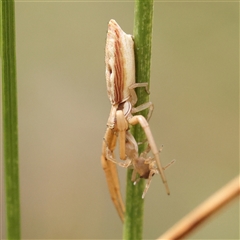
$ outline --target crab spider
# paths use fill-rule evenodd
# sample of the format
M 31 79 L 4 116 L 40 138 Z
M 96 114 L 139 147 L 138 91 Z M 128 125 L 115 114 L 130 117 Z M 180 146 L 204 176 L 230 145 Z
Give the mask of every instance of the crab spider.
M 119 183 L 116 170 L 111 164 L 107 162 L 107 149 L 109 148 L 113 155 L 113 153 L 115 148 L 117 135 L 120 142 L 119 146 L 120 152 L 120 159 L 125 160 L 127 159 L 128 149 L 126 152 L 126 132 L 130 125 L 135 125 L 139 123 L 145 132 L 149 145 L 154 155 L 157 167 L 168 194 L 170 193 L 164 173 L 160 161 L 158 151 L 149 126 L 148 121 L 152 115 L 153 105 L 150 101 L 136 107 L 137 99 L 135 88 L 140 87 L 144 87 L 149 94 L 148 83 L 135 83 L 135 76 L 134 42 L 132 36 L 128 34 L 126 34 L 114 20 L 109 20 L 105 52 L 106 74 L 107 94 L 112 105 L 107 123 L 107 128 L 103 143 L 101 160 L 108 184 L 110 193 L 121 219 L 123 219 L 122 214 L 124 210 L 120 203 L 122 201 L 119 189 Z M 149 110 L 147 120 L 141 115 L 132 116 L 134 114 L 148 108 Z
M 116 124 L 119 132 L 120 146 L 120 157 L 122 160 L 126 159 L 125 148 L 125 133 L 128 128 L 128 125 L 135 125 L 139 123 L 145 132 L 150 147 L 155 157 L 158 169 L 167 192 L 167 194 L 170 194 L 166 179 L 161 165 L 156 145 L 147 121 L 142 115 L 137 115 L 133 116 L 132 114 L 141 111 L 146 108 L 150 109 L 147 119 L 149 120 L 153 110 L 153 104 L 150 102 L 134 107 L 137 101 L 137 97 L 134 89 L 137 87 L 144 87 L 148 91 L 148 83 L 135 83 L 135 70 L 134 47 L 134 43 L 131 35 L 125 33 L 114 20 L 110 20 L 108 27 L 105 61 L 106 65 L 106 79 L 108 96 L 112 105 L 107 125 L 110 128 L 114 128 Z M 118 114 L 124 114 L 125 121 L 118 121 Z

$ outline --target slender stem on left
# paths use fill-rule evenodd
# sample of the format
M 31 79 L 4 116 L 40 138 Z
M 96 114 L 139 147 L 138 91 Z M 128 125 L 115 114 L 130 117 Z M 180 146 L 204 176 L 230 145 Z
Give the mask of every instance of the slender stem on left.
M 7 239 L 20 239 L 20 211 L 19 188 L 19 180 L 18 157 L 18 128 L 17 105 L 17 95 L 16 72 L 15 36 L 15 20 L 14 1 L 10 0 L 6 1 L 2 1 L 1 18 L 1 35 L 2 73 L 2 90 L 3 112 L 3 134 L 4 168 L 6 199 L 6 208 L 7 230 Z

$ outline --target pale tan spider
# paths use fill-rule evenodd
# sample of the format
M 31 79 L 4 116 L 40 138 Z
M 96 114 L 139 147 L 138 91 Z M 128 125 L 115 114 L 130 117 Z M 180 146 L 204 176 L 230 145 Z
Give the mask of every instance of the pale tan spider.
M 107 123 L 107 129 L 104 137 L 101 160 L 108 184 L 110 193 L 113 201 L 121 219 L 123 220 L 124 206 L 123 208 L 121 195 L 119 189 L 119 183 L 116 171 L 116 167 L 111 166 L 113 162 L 109 161 L 107 157 L 109 149 L 111 151 L 111 155 L 114 157 L 113 153 L 116 145 L 116 139 L 119 138 L 120 160 L 126 160 L 128 156 L 128 144 L 126 144 L 126 133 L 130 125 L 140 124 L 146 134 L 146 138 L 153 154 L 157 169 L 166 188 L 167 194 L 170 194 L 167 182 L 160 161 L 158 148 L 157 148 L 148 123 L 153 111 L 153 104 L 148 102 L 136 107 L 137 97 L 134 89 L 138 87 L 144 87 L 148 93 L 148 83 L 135 83 L 135 69 L 134 44 L 132 36 L 125 33 L 114 20 L 109 20 L 105 53 L 106 73 L 107 93 L 112 105 Z M 133 116 L 134 113 L 141 111 L 148 108 L 150 109 L 146 120 L 142 115 L 137 115 Z

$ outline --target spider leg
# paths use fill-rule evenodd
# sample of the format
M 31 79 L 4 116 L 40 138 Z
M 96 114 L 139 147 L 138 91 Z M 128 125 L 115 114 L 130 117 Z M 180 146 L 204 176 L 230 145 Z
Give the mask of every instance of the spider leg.
M 125 209 L 120 190 L 120 185 L 118 177 L 117 169 L 116 168 L 116 164 L 110 161 L 106 158 L 107 154 L 107 149 L 112 152 L 113 159 L 114 157 L 113 151 L 114 151 L 116 144 L 117 137 L 113 130 L 114 129 L 107 128 L 102 146 L 102 150 L 101 161 L 103 169 L 104 170 L 107 182 L 110 195 L 113 202 L 120 218 L 124 223 L 124 217 Z
M 119 143 L 120 155 L 120 159 L 125 160 L 127 158 L 126 153 L 126 132 L 128 128 L 128 124 L 125 118 L 124 114 L 122 110 L 118 110 L 116 113 L 116 119 L 117 127 L 119 134 Z

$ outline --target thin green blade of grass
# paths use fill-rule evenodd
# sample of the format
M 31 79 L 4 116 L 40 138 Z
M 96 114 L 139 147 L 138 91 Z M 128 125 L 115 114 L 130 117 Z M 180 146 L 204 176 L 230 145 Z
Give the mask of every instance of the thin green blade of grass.
M 9 0 L 7 1 L 2 1 L 1 16 L 1 43 L 2 65 L 2 89 L 3 111 L 3 139 L 4 161 L 5 190 L 6 192 L 6 209 L 7 231 L 7 239 L 20 239 L 20 211 L 19 188 L 19 180 L 18 157 L 18 128 L 17 105 L 17 95 L 16 72 L 15 36 L 15 20 L 14 1 Z
M 150 85 L 150 71 L 151 51 L 152 29 L 153 7 L 153 0 L 135 0 L 134 23 L 134 31 L 135 53 L 136 75 L 136 82 L 142 83 L 143 82 L 148 82 Z M 144 200 L 142 198 L 142 194 L 144 190 L 145 184 L 144 180 L 141 180 L 138 184 L 134 186 L 131 180 L 132 170 L 129 169 L 127 175 L 126 200 L 126 207 L 125 220 L 123 232 L 123 239 L 130 240 L 136 239 L 140 240 L 141 238 L 142 240 L 143 224 Z M 137 142 L 143 142 L 146 137 L 141 127 L 139 125 L 132 127 L 131 131 Z M 149 101 L 149 97 L 144 88 L 137 88 L 136 91 L 138 99 L 137 105 L 139 105 Z M 146 145 L 142 144 L 139 147 L 139 154 L 145 150 Z M 147 109 L 139 113 L 145 117 L 147 116 Z

